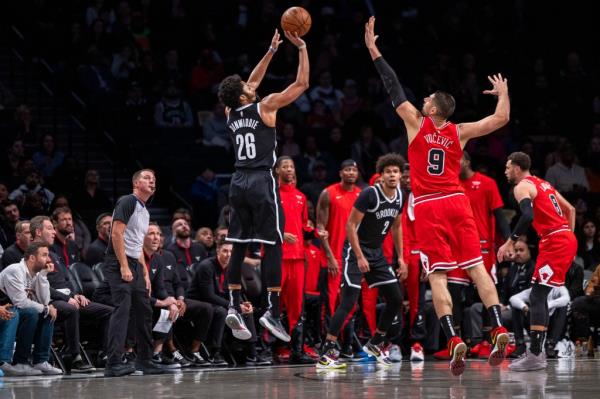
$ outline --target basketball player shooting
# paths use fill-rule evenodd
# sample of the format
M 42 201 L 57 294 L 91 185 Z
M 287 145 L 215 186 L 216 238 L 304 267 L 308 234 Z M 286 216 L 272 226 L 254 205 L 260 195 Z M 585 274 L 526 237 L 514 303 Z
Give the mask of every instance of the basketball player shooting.
M 277 182 L 272 172 L 276 159 L 276 112 L 294 101 L 309 87 L 309 61 L 305 42 L 298 35 L 285 31 L 285 37 L 299 49 L 299 64 L 296 80 L 280 93 L 273 93 L 258 102 L 256 91 L 265 75 L 267 67 L 282 42 L 277 29 L 267 52 L 252 72 L 247 81 L 243 81 L 239 75 L 228 76 L 220 84 L 218 95 L 226 107 L 227 123 L 234 149 L 236 170 L 231 179 L 230 194 L 231 215 L 227 240 L 233 243 L 233 250 L 228 273 L 228 286 L 230 293 L 230 310 L 225 322 L 232 330 L 234 336 L 239 339 L 250 339 L 251 335 L 241 316 L 241 267 L 249 243 L 262 243 L 264 248 L 262 270 L 266 277 L 268 296 L 268 309 L 260 319 L 260 323 L 276 337 L 286 342 L 291 339 L 281 324 L 279 310 L 279 296 L 281 289 L 281 267 L 284 218 L 278 192 Z
M 452 316 L 452 301 L 447 286 L 447 272 L 457 268 L 464 269 L 477 287 L 480 296 L 489 313 L 493 329 L 491 335 L 494 347 L 489 358 L 490 365 L 499 365 L 504 358 L 509 337 L 506 329 L 501 326 L 500 307 L 496 289 L 483 264 L 477 230 L 470 204 L 459 181 L 460 165 L 464 147 L 470 139 L 486 135 L 508 124 L 510 108 L 507 81 L 499 74 L 488 78 L 493 87 L 483 92 L 498 97 L 495 113 L 476 122 L 455 124 L 446 120 L 454 113 L 455 99 L 448 93 L 438 91 L 425 98 L 422 110 L 417 110 L 407 99 L 405 92 L 394 71 L 384 59 L 376 45 L 377 36 L 374 32 L 375 18 L 371 17 L 365 27 L 365 43 L 397 113 L 403 120 L 407 131 L 409 147 L 408 152 L 414 198 L 415 230 L 421 253 L 421 260 L 431 286 L 435 310 L 447 337 L 451 371 L 455 376 L 464 373 L 467 347 L 455 331 Z

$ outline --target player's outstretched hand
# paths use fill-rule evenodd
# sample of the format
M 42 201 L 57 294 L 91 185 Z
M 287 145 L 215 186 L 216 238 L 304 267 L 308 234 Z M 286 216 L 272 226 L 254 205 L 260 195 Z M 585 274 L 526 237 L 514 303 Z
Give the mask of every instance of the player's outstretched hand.
M 306 43 L 300 38 L 296 32 L 293 33 L 288 31 L 284 31 L 285 35 L 288 40 L 297 47 L 299 48 L 303 46 L 305 47 Z
M 513 260 L 515 251 L 514 250 L 514 242 L 510 239 L 508 239 L 505 244 L 502 245 L 499 249 L 497 254 L 497 258 L 499 262 Z
M 375 17 L 371 16 L 368 21 L 365 25 L 365 44 L 367 48 L 375 48 L 376 46 L 376 40 L 377 40 L 379 36 L 374 34 Z
M 499 73 L 492 76 L 488 76 L 488 80 L 490 81 L 493 86 L 491 90 L 484 90 L 482 94 L 486 94 L 498 96 L 503 95 L 508 93 L 507 79 L 502 77 L 503 76 Z
M 277 51 L 278 47 L 278 46 L 284 41 L 280 39 L 280 35 L 277 28 L 276 30 L 275 28 L 275 32 L 273 37 L 271 43 L 270 47 L 275 51 Z

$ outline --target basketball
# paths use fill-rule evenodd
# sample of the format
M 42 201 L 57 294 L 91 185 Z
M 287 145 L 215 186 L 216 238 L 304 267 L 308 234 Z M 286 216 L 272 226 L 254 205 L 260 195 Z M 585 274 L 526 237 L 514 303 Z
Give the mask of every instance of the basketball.
M 281 18 L 281 26 L 284 31 L 288 31 L 293 33 L 297 33 L 299 37 L 304 36 L 310 29 L 312 21 L 310 15 L 307 10 L 301 7 L 291 7 L 284 12 Z

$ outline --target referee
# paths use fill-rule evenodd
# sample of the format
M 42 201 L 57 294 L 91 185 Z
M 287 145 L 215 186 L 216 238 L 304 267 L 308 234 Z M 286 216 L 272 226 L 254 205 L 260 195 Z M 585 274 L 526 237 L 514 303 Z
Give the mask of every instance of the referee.
M 142 251 L 144 237 L 149 227 L 149 214 L 146 208 L 146 202 L 156 191 L 156 180 L 153 170 L 143 169 L 133 174 L 133 193 L 119 198 L 112 215 L 113 219 L 110 238 L 106 255 L 105 277 L 110 287 L 112 299 L 115 307 L 110 319 L 108 335 L 108 360 L 104 376 L 121 376 L 131 374 L 137 370 L 132 363 L 123 363 L 122 361 L 130 315 L 135 315 L 135 335 L 137 343 L 137 368 L 144 374 L 160 374 L 164 371 L 151 364 L 152 350 L 152 310 L 149 299 L 150 282 Z

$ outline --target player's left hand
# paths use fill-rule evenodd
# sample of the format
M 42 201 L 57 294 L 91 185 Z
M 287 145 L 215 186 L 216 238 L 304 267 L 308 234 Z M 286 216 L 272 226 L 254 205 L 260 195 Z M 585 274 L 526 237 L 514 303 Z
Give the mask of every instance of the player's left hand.
M 271 43 L 270 47 L 276 51 L 277 51 L 278 47 L 283 41 L 284 40 L 280 40 L 280 35 L 277 28 L 276 30 L 275 28 L 275 32 L 273 37 Z
M 284 242 L 285 242 L 289 244 L 295 244 L 298 240 L 297 236 L 291 233 L 284 232 Z
M 407 265 L 402 258 L 399 258 L 398 261 L 399 267 L 397 270 L 397 275 L 400 280 L 400 281 L 404 281 L 407 278 L 408 274 L 408 267 Z
M 306 43 L 300 38 L 296 32 L 293 33 L 288 31 L 284 31 L 285 35 L 288 40 L 298 48 L 304 46 L 306 47 Z
M 372 48 L 376 47 L 376 43 L 375 43 L 379 36 L 374 34 L 375 17 L 371 16 L 368 21 L 365 25 L 365 44 L 367 48 Z
M 363 273 L 369 272 L 370 270 L 369 264 L 365 257 L 364 256 L 362 257 L 357 259 L 358 266 L 360 271 Z
M 510 239 L 508 239 L 505 244 L 502 245 L 499 249 L 497 253 L 497 258 L 500 262 L 508 260 L 513 260 L 514 256 L 514 242 Z
M 509 93 L 508 92 L 507 79 L 502 77 L 500 73 L 492 76 L 488 76 L 488 80 L 490 81 L 493 86 L 492 90 L 484 90 L 482 94 L 488 94 L 497 96 Z

